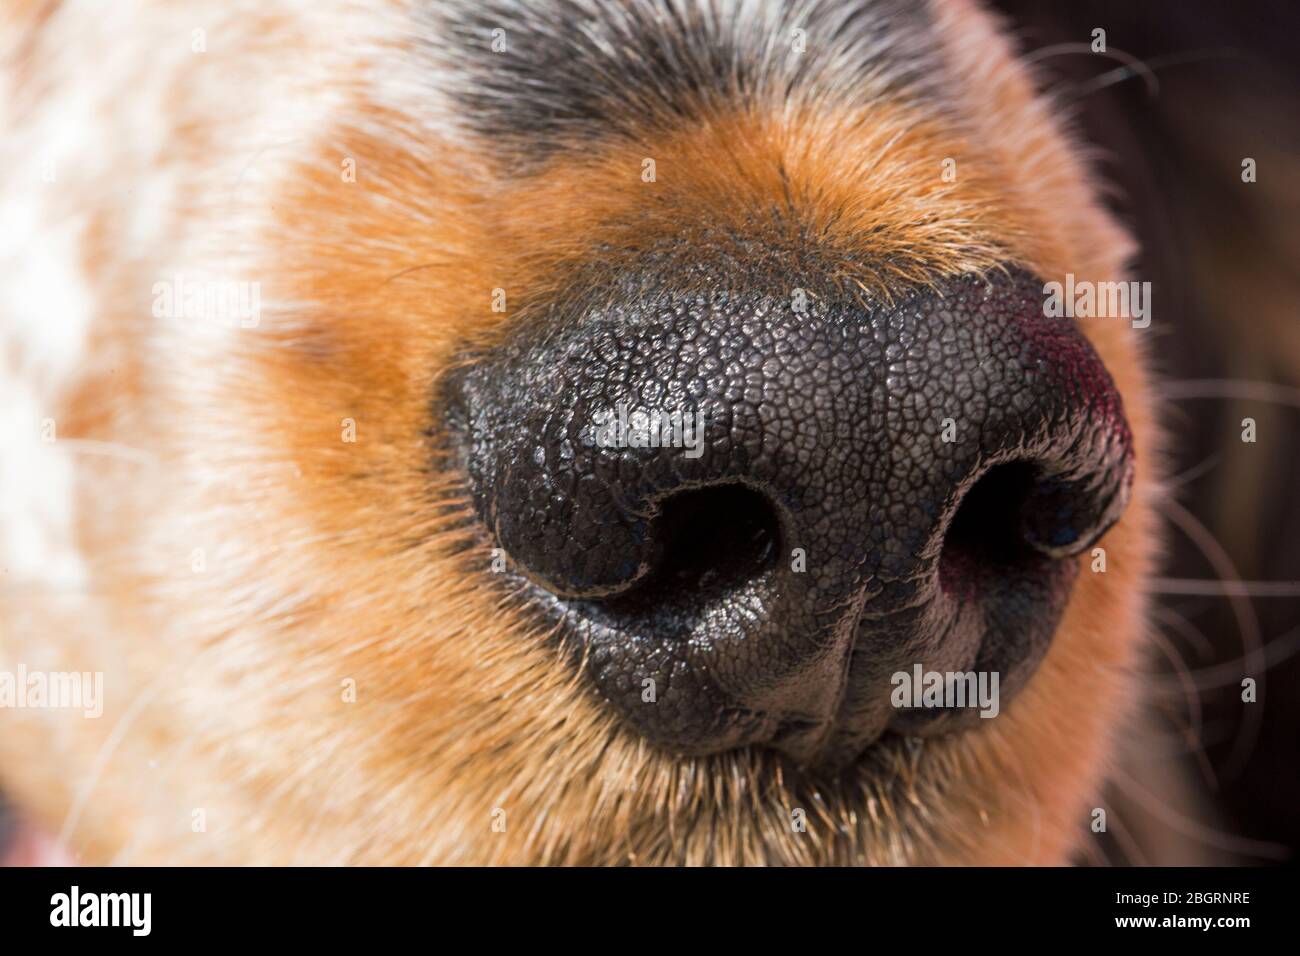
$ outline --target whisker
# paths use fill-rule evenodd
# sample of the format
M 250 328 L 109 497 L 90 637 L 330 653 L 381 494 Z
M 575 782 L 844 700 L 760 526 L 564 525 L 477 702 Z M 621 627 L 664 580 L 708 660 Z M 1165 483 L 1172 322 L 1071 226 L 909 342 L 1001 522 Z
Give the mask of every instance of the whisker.
M 1202 716 L 1201 703 L 1194 683 L 1191 679 L 1185 663 L 1170 642 L 1161 633 L 1153 632 L 1152 639 L 1165 655 L 1172 665 L 1182 685 L 1190 727 L 1184 726 L 1180 721 L 1175 721 L 1175 727 L 1188 743 L 1190 751 L 1200 754 L 1202 750 L 1200 739 L 1202 727 Z
M 1300 582 L 1260 581 L 1240 581 L 1156 578 L 1151 583 L 1150 592 L 1155 594 L 1258 598 L 1283 598 L 1300 597 Z
M 1222 460 L 1221 453 L 1216 452 L 1197 464 L 1164 481 L 1164 489 L 1170 490 L 1190 483 L 1218 466 Z
M 1214 666 L 1188 672 L 1199 690 L 1203 691 L 1239 682 L 1243 676 L 1242 672 L 1245 659 L 1240 657 Z M 1263 645 L 1263 670 L 1267 670 L 1295 654 L 1300 648 L 1300 625 L 1290 631 L 1271 639 Z M 1163 683 L 1169 688 L 1169 682 L 1156 677 L 1154 683 Z
M 72 837 L 78 826 L 83 810 L 100 784 L 103 773 L 131 726 L 158 694 L 160 688 L 156 682 L 148 685 L 131 701 L 113 728 L 100 744 L 85 777 L 77 783 L 76 789 L 59 831 L 57 839 L 60 846 L 70 846 Z
M 1171 498 L 1163 502 L 1164 515 L 1192 541 L 1222 578 L 1241 581 L 1231 558 L 1205 526 L 1189 511 Z M 1242 595 L 1229 593 L 1224 595 L 1228 598 L 1237 622 L 1244 653 L 1243 661 L 1255 674 L 1259 692 L 1264 693 L 1265 675 L 1262 669 L 1263 654 L 1259 623 L 1252 604 Z M 1262 717 L 1262 707 L 1247 707 L 1244 711 L 1242 723 L 1224 770 L 1224 776 L 1230 779 L 1240 773 L 1257 738 Z
M 1115 865 L 1107 856 L 1104 850 L 1092 841 L 1087 841 L 1080 844 L 1079 851 L 1084 855 L 1088 866 L 1105 867 L 1112 867 Z
M 1105 56 L 1123 63 L 1143 77 L 1149 95 L 1154 96 L 1159 93 L 1159 85 L 1152 70 L 1141 60 L 1135 56 L 1112 46 L 1107 48 L 1105 52 L 1094 51 L 1090 44 L 1079 42 L 1069 42 L 1047 46 L 1031 52 L 1022 57 L 1022 62 L 1029 64 L 1041 61 L 1053 56 L 1076 54 L 1098 55 Z
M 1153 732 L 1143 735 L 1142 739 L 1144 760 L 1153 761 L 1163 758 L 1186 757 L 1189 753 L 1186 737 L 1181 728 L 1176 727 L 1168 732 Z M 1199 748 L 1203 750 L 1229 740 L 1232 735 L 1231 729 L 1221 722 L 1209 721 L 1203 725 L 1199 741 Z M 1162 696 L 1171 697 L 1182 694 L 1181 688 L 1177 688 L 1175 693 L 1156 692 Z M 1162 707 L 1162 712 L 1167 716 L 1172 716 L 1168 710 Z
M 1160 384 L 1159 392 L 1162 397 L 1168 399 L 1231 399 L 1266 402 L 1300 408 L 1300 389 L 1268 382 L 1246 379 L 1195 379 L 1176 381 L 1165 381 Z
M 1162 694 L 1166 702 L 1160 705 L 1160 710 L 1169 721 L 1174 731 L 1174 739 L 1180 744 L 1172 752 L 1179 756 L 1192 756 L 1195 760 L 1205 784 L 1212 790 L 1219 790 L 1219 783 L 1206 749 L 1206 737 L 1201 715 L 1200 702 L 1195 687 L 1182 686 L 1177 696 L 1185 700 L 1196 700 L 1195 706 L 1197 725 L 1194 731 L 1185 724 L 1167 703 L 1176 695 Z M 1149 758 L 1155 755 L 1149 752 L 1145 755 Z
M 1178 54 L 1171 54 L 1146 61 L 1144 65 L 1148 73 L 1172 66 L 1203 62 L 1218 59 L 1229 59 L 1241 56 L 1236 50 L 1228 50 L 1189 51 Z M 1081 98 L 1099 90 L 1124 81 L 1140 73 L 1133 66 L 1124 66 L 1106 72 L 1085 83 L 1078 84 L 1074 91 L 1076 97 Z M 1155 95 L 1152 91 L 1148 83 L 1148 95 Z
M 70 438 L 59 438 L 48 446 L 52 449 L 69 451 L 76 454 L 101 456 L 146 465 L 153 465 L 157 463 L 157 458 L 153 453 L 131 447 L 121 443 L 92 439 Z
M 1121 770 L 1115 770 L 1114 783 L 1128 796 L 1157 818 L 1179 833 L 1199 840 L 1206 845 L 1237 854 L 1265 859 L 1283 860 L 1290 857 L 1290 849 L 1280 844 L 1235 836 L 1202 824 L 1177 812 Z
M 1191 624 L 1187 617 L 1171 608 L 1163 606 L 1156 606 L 1153 610 L 1153 616 L 1173 629 L 1182 637 L 1195 647 L 1199 656 L 1204 659 L 1210 659 L 1214 657 L 1213 645 L 1200 629 Z
M 1110 831 L 1115 843 L 1125 858 L 1125 865 L 1146 867 L 1151 865 L 1149 861 L 1141 850 L 1136 840 L 1110 804 L 1104 800 L 1100 803 L 1106 813 Z
M 387 278 L 380 284 L 381 288 L 386 285 L 395 280 L 417 272 L 446 265 L 446 263 L 434 262 L 410 267 L 400 270 Z

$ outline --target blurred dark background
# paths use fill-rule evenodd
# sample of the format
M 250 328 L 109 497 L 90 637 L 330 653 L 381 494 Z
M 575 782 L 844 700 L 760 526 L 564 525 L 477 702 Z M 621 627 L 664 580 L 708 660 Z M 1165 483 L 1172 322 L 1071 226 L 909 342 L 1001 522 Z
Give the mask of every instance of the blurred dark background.
M 995 3 L 1049 90 L 1099 154 L 1094 166 L 1115 189 L 1110 205 L 1141 243 L 1133 278 L 1152 281 L 1153 322 L 1148 343 L 1164 392 L 1171 480 L 1166 523 L 1167 558 L 1159 586 L 1148 708 L 1156 716 L 1127 739 L 1130 753 L 1105 801 L 1112 820 L 1093 863 L 1291 863 L 1300 858 L 1300 471 L 1300 3 L 1101 0 L 1072 4 L 1003 0 Z M 1242 677 L 1258 680 L 1258 703 L 1242 703 Z M 1089 51 L 1094 28 L 1105 29 L 1108 56 Z M 1241 441 L 1243 417 L 1257 421 L 1257 443 Z M 1242 160 L 1255 159 L 1257 182 L 1242 182 Z M 1183 796 L 1171 796 L 1170 781 L 1181 781 Z

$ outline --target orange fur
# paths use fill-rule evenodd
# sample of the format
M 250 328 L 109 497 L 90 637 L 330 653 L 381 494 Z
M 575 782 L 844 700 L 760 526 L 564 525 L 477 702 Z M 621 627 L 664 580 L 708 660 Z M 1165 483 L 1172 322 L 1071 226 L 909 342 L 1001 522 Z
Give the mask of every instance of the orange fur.
M 244 242 L 259 262 L 266 310 L 258 330 L 220 335 L 171 325 L 146 330 L 138 317 L 161 258 L 123 262 L 112 244 L 112 210 L 86 247 L 87 270 L 112 322 L 99 326 L 107 356 L 65 398 L 62 436 L 126 443 L 148 457 L 83 471 L 79 549 L 89 562 L 93 599 L 9 601 L 0 653 L 48 669 L 104 670 L 110 694 L 104 719 L 90 722 L 54 712 L 0 714 L 2 787 L 91 862 L 388 863 L 1054 863 L 1064 861 L 1080 840 L 1117 731 L 1133 711 L 1135 657 L 1143 632 L 1143 589 L 1153 561 L 1156 431 L 1137 332 L 1111 319 L 1081 323 L 1123 393 L 1139 461 L 1133 502 L 1106 539 L 1107 574 L 1082 573 L 1052 649 L 1034 679 L 997 722 L 923 747 L 884 746 L 848 780 L 802 779 L 761 753 L 674 760 L 625 732 L 487 574 L 490 544 L 459 524 L 466 506 L 454 468 L 440 458 L 435 383 L 467 344 L 487 342 L 581 275 L 632 261 L 666 239 L 717 245 L 739 230 L 797 264 L 796 221 L 844 261 L 838 277 L 846 294 L 887 295 L 894 285 L 1018 263 L 1045 277 L 1121 278 L 1131 244 L 1099 207 L 1085 166 L 992 23 L 963 1 L 943 6 L 941 40 L 968 85 L 953 92 L 961 127 L 882 101 L 842 115 L 766 110 L 707 118 L 685 130 L 647 130 L 646 147 L 623 143 L 551 162 L 520 183 L 505 181 L 492 156 L 403 127 L 403 117 L 354 93 L 359 123 L 342 119 L 276 163 L 273 215 L 242 236 L 195 198 L 185 213 L 214 226 L 214 244 Z M 174 92 L 180 148 L 200 156 L 213 135 L 191 126 L 194 90 Z M 807 834 L 788 827 L 792 807 L 809 811 Z M 869 273 L 856 266 L 864 249 L 888 266 Z M 356 159 L 357 183 L 339 179 L 342 156 Z M 640 180 L 643 157 L 656 159 L 656 182 Z M 490 311 L 495 288 L 507 291 L 508 312 Z M 956 159 L 957 182 L 940 180 L 943 159 Z M 297 32 L 280 22 L 266 28 L 289 44 Z M 345 418 L 355 422 L 356 443 L 340 440 Z M 193 811 L 204 810 L 207 832 L 192 832 Z

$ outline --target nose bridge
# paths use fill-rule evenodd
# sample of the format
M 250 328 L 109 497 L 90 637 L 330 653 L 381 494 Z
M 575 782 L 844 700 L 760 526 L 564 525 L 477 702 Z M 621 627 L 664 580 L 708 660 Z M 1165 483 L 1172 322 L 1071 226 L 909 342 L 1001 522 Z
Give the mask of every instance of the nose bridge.
M 1079 370 L 1039 357 L 1040 320 L 1031 313 L 1037 286 L 1024 278 L 991 288 L 973 277 L 936 290 L 921 290 L 893 305 L 814 302 L 801 311 L 788 306 L 765 309 L 765 335 L 756 341 L 764 356 L 758 375 L 746 370 L 745 381 L 758 383 L 739 403 L 708 403 L 720 434 L 747 436 L 744 459 L 715 462 L 712 477 L 732 475 L 767 489 L 785 518 L 791 547 L 801 547 L 820 564 L 857 568 L 857 575 L 834 574 L 841 587 L 868 587 L 875 593 L 931 572 L 938 557 L 938 536 L 962 493 L 981 472 L 1001 461 L 1042 456 L 1059 437 L 1053 430 L 1069 415 L 1061 392 L 1078 387 L 1069 375 Z
M 925 656 L 959 665 L 1012 666 L 1021 679 L 1039 659 L 1063 602 L 1060 559 L 1106 528 L 1122 507 L 1128 436 L 1109 377 L 1076 329 L 1043 316 L 1037 282 L 1015 273 L 987 278 L 967 276 L 878 304 L 815 294 L 802 301 L 752 290 L 700 296 L 648 295 L 551 326 L 523 329 L 498 351 L 466 366 L 449 403 L 478 512 L 520 571 L 545 593 L 547 613 L 574 626 L 595 683 L 650 739 L 687 751 L 706 751 L 762 740 L 802 756 L 823 747 L 838 720 L 852 725 L 841 737 L 861 746 L 894 721 L 880 693 L 883 676 Z M 997 509 L 1009 546 L 986 549 L 980 524 L 957 515 L 966 498 Z M 971 489 L 1016 461 L 1027 465 L 985 495 Z M 1026 578 L 1033 621 L 999 574 Z M 1016 632 L 1002 657 L 987 650 L 998 628 Z M 646 708 L 638 692 L 647 679 L 658 688 L 657 706 Z M 719 568 L 696 568 L 695 553 L 707 553 Z M 992 596 L 971 602 L 972 581 Z M 1024 500 L 1038 502 L 1028 519 L 1018 512 Z M 954 544 L 957 525 L 978 529 Z

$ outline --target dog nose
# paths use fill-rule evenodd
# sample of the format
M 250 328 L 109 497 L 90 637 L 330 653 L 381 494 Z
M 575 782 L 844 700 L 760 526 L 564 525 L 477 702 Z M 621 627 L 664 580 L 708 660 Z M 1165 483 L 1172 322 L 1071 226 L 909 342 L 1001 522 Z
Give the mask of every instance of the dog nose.
M 995 673 L 1002 702 L 1025 682 L 1050 643 L 1083 553 L 1120 517 L 1132 478 L 1131 440 L 1118 393 L 1099 358 L 1071 320 L 1045 316 L 1041 281 L 1012 269 L 989 276 L 964 276 L 867 303 L 826 292 L 719 291 L 682 293 L 639 286 L 615 305 L 522 324 L 489 351 L 466 360 L 450 386 L 449 415 L 477 513 L 531 594 L 533 612 L 548 620 L 600 693 L 650 742 L 688 755 L 752 745 L 772 746 L 801 763 L 844 763 L 887 731 L 917 735 L 947 729 L 976 711 L 926 710 L 891 693 L 899 673 Z

